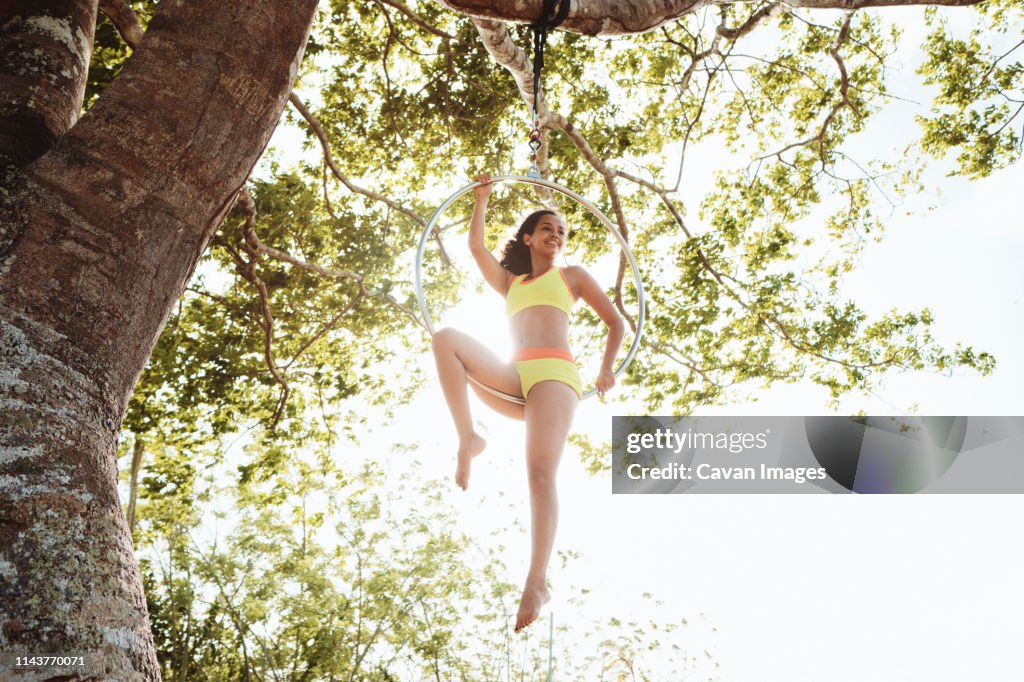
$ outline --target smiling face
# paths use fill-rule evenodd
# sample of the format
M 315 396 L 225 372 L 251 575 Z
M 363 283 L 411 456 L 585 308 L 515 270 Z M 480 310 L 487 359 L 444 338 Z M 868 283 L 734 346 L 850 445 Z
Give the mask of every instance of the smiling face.
M 527 246 L 536 254 L 552 258 L 556 256 L 564 246 L 566 237 L 566 230 L 563 219 L 559 215 L 544 214 L 539 219 L 532 233 L 523 235 L 523 239 Z

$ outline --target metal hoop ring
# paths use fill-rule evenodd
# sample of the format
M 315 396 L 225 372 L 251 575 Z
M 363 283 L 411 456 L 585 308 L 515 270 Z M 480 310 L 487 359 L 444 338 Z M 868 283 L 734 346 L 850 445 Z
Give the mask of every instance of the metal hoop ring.
M 520 183 L 543 187 L 557 192 L 573 200 L 585 208 L 600 222 L 617 241 L 631 268 L 638 298 L 639 312 L 637 319 L 637 328 L 627 355 L 615 370 L 614 375 L 618 378 L 631 363 L 638 349 L 644 327 L 646 307 L 644 291 L 639 269 L 626 241 L 613 224 L 594 204 L 566 187 L 544 179 L 524 176 L 499 176 L 491 178 L 491 184 L 506 183 L 515 184 Z M 458 190 L 442 203 L 434 212 L 427 223 L 420 238 L 415 265 L 415 285 L 420 310 L 431 336 L 435 334 L 434 324 L 427 308 L 422 278 L 422 265 L 427 242 L 438 221 L 445 211 L 457 200 L 482 184 L 478 182 L 474 182 Z M 525 404 L 525 399 L 502 392 L 474 381 L 478 385 L 494 395 L 514 403 Z M 581 399 L 585 399 L 597 393 L 597 387 L 592 387 L 583 394 Z

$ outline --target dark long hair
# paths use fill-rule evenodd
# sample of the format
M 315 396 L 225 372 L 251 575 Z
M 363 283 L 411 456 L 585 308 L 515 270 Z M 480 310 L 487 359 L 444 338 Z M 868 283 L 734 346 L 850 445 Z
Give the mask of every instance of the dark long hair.
M 500 260 L 500 264 L 506 269 L 517 275 L 529 274 L 532 269 L 530 250 L 523 240 L 524 235 L 532 235 L 540 219 L 545 215 L 558 215 L 555 211 L 548 209 L 542 209 L 532 213 L 524 219 L 514 238 L 510 239 L 504 246 Z

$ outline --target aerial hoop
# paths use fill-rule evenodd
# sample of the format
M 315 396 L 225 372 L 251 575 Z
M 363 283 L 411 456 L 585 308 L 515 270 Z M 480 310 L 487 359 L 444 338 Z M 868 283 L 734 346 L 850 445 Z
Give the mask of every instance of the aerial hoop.
M 613 224 L 595 205 L 580 195 L 561 185 L 541 178 L 522 176 L 498 176 L 491 178 L 491 183 L 527 184 L 547 188 L 571 199 L 582 206 L 600 222 L 617 241 L 631 269 L 637 294 L 639 309 L 635 334 L 627 355 L 613 372 L 617 379 L 630 364 L 638 350 L 644 326 L 646 305 L 642 281 L 638 267 L 626 241 Z M 422 278 L 423 259 L 427 243 L 439 219 L 454 202 L 482 184 L 478 182 L 474 182 L 458 190 L 442 203 L 433 213 L 422 232 L 417 253 L 415 267 L 415 284 L 419 307 L 426 325 L 431 335 L 435 334 L 434 325 L 427 306 Z M 496 390 L 477 381 L 473 380 L 481 388 L 496 396 L 517 404 L 525 404 L 525 399 Z M 597 393 L 597 387 L 592 387 L 583 393 L 582 400 Z

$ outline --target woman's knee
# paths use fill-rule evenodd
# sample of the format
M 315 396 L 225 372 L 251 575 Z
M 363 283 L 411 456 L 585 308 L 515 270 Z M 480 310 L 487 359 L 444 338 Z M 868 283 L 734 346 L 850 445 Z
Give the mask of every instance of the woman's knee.
M 545 466 L 532 466 L 528 468 L 528 484 L 531 491 L 544 491 L 554 489 L 556 485 L 556 472 L 553 467 Z
M 454 329 L 449 327 L 445 327 L 436 331 L 432 338 L 432 348 L 435 352 L 452 350 L 460 333 Z

